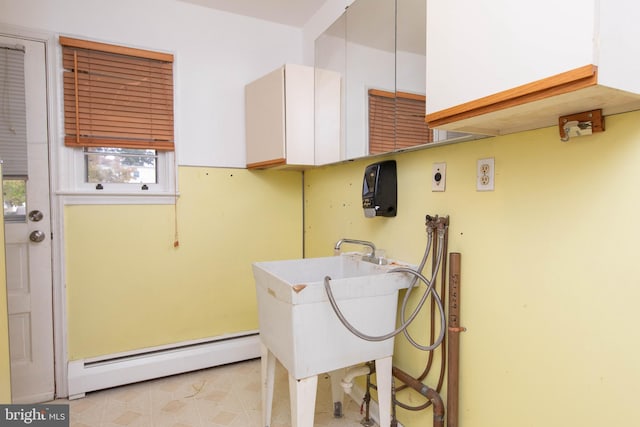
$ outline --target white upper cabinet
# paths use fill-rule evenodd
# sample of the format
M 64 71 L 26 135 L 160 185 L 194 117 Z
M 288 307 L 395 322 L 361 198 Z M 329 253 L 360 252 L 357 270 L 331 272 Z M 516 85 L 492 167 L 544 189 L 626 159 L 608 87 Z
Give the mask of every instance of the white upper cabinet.
M 301 167 L 314 165 L 314 68 L 306 66 L 288 64 L 247 85 L 245 89 L 246 135 L 246 167 L 255 169 L 273 167 Z
M 558 124 L 558 116 L 601 108 L 604 115 L 640 108 L 640 47 L 636 44 L 640 37 L 640 26 L 635 22 L 640 16 L 640 2 L 620 0 L 540 0 L 533 2 L 516 2 L 512 0 L 427 0 L 426 90 L 427 94 L 426 119 L 431 127 L 450 130 L 491 135 L 503 134 Z

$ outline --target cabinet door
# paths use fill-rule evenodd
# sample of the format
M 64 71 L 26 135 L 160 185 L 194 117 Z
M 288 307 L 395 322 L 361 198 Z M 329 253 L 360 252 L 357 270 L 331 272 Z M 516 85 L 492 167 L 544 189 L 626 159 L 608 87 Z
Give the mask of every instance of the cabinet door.
M 285 105 L 284 68 L 282 67 L 259 79 L 247 85 L 245 90 L 246 132 L 246 150 L 247 166 L 267 162 L 284 163 L 286 155 L 285 138 Z
M 427 27 L 426 67 L 427 113 L 432 113 L 590 64 L 595 64 L 593 39 L 596 35 L 596 0 L 540 0 L 533 2 L 518 2 L 511 0 L 427 0 Z
M 298 165 L 314 165 L 314 69 L 307 66 L 288 64 L 285 67 L 285 80 L 286 136 L 286 148 L 287 164 Z
M 314 92 L 315 108 L 314 144 L 315 160 L 315 165 L 321 165 L 341 161 L 341 150 L 342 130 L 341 122 L 342 112 L 341 106 L 342 104 L 342 77 L 340 73 L 334 71 L 317 68 L 315 71 L 315 88 Z

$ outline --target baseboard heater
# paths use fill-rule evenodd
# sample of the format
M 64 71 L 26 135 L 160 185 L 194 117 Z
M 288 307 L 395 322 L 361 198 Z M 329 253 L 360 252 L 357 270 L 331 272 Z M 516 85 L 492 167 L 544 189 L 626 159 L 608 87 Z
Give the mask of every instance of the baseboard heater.
M 82 398 L 88 392 L 162 377 L 256 358 L 260 357 L 260 343 L 258 330 L 241 334 L 227 335 L 210 339 L 184 342 L 173 345 L 149 348 L 143 350 L 95 358 L 71 361 L 68 364 L 68 399 Z

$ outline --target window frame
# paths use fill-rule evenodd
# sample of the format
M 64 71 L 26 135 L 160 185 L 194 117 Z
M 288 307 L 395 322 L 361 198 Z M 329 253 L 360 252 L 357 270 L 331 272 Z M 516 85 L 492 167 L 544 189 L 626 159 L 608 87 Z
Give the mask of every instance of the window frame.
M 63 53 L 63 47 L 58 41 L 56 49 L 58 76 L 58 99 L 59 111 L 58 120 L 60 157 L 61 163 L 64 167 L 60 169 L 58 185 L 55 186 L 57 195 L 64 196 L 67 204 L 174 204 L 179 196 L 178 192 L 177 159 L 175 150 L 177 145 L 174 141 L 174 151 L 157 150 L 157 184 L 147 184 L 148 189 L 142 189 L 143 184 L 133 183 L 102 183 L 102 189 L 97 189 L 95 183 L 89 183 L 85 181 L 86 172 L 84 147 L 70 147 L 65 145 L 64 108 L 64 83 L 63 78 L 64 68 L 62 63 Z M 177 71 L 175 53 L 170 54 L 174 56 L 173 67 L 173 105 L 174 127 L 174 140 L 177 140 Z M 124 49 L 131 49 L 136 50 L 140 48 L 120 45 Z
M 69 202 L 81 204 L 173 204 L 179 195 L 177 191 L 177 166 L 175 160 L 175 152 L 158 152 L 157 171 L 159 181 L 155 184 L 148 184 L 149 190 L 142 190 L 142 184 L 130 183 L 115 184 L 103 183 L 103 190 L 96 189 L 96 184 L 85 182 L 85 162 L 83 149 L 62 146 L 62 164 L 69 166 L 63 169 L 59 190 L 55 193 L 64 196 L 70 196 Z
M 143 195 L 146 193 L 162 193 L 167 186 L 165 183 L 170 183 L 173 175 L 169 172 L 174 156 L 172 152 L 157 151 L 156 172 L 157 178 L 157 182 L 144 184 L 140 183 L 100 183 L 104 188 L 100 190 L 96 189 L 97 183 L 86 182 L 86 170 L 85 153 L 83 148 L 71 148 L 74 152 L 74 161 L 80 163 L 81 167 L 77 168 L 81 175 L 76 177 L 79 183 L 78 189 L 85 192 L 91 192 L 93 191 L 105 193 L 129 193 L 138 194 L 138 192 Z M 148 185 L 147 191 L 142 189 L 142 185 Z

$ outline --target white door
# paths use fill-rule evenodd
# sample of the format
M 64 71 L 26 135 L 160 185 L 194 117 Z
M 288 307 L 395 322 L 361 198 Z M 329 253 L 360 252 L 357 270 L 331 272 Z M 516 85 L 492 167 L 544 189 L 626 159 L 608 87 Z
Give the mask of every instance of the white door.
M 53 350 L 51 224 L 50 207 L 47 120 L 45 46 L 43 42 L 5 37 L 0 37 L 0 44 L 25 46 L 25 92 L 28 177 L 3 177 L 5 205 L 6 264 L 11 366 L 11 386 L 13 403 L 33 403 L 46 401 L 54 398 L 54 363 Z M 7 206 L 8 190 L 14 200 Z M 19 199 L 22 193 L 24 204 Z

